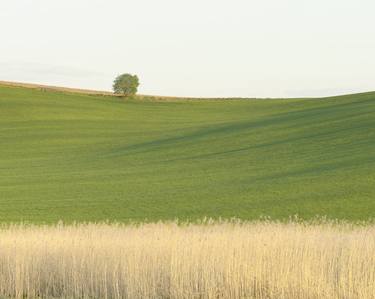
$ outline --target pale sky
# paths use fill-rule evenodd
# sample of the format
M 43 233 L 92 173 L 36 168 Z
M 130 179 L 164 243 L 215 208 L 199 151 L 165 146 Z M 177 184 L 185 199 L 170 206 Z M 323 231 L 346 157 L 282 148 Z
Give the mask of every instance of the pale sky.
M 287 97 L 324 96 L 354 92 L 375 90 L 375 0 L 150 0 L 0 0 L 0 80 L 8 80 L 97 89 L 110 90 L 114 77 L 121 73 L 136 73 L 142 82 L 138 93 L 161 95 L 217 97 Z

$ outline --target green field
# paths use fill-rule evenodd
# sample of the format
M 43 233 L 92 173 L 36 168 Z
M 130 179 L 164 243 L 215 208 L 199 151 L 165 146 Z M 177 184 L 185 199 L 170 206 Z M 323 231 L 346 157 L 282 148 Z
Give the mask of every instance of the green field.
M 38 222 L 119 220 L 195 219 L 205 217 L 237 217 L 249 219 L 262 217 L 283 218 L 297 214 L 304 219 L 324 214 L 329 217 L 353 220 L 375 218 L 375 93 L 369 93 L 322 99 L 256 100 L 182 100 L 154 101 L 149 99 L 129 100 L 107 96 L 84 95 L 2 86 L 0 90 L 0 222 L 27 221 Z

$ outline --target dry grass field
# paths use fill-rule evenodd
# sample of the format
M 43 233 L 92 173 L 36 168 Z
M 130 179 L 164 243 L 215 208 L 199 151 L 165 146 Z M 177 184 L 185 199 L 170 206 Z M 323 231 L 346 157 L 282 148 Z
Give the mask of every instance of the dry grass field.
M 56 86 L 40 84 L 19 82 L 9 81 L 0 81 L 0 86 L 23 88 L 45 92 L 55 92 L 71 94 L 76 94 L 98 96 L 106 96 L 123 98 L 124 96 L 120 94 L 116 94 L 111 91 L 95 90 L 90 89 L 74 88 L 67 87 L 61 86 Z M 144 100 L 161 101 L 165 102 L 177 100 L 197 100 L 201 98 L 189 97 L 166 96 L 156 95 L 150 95 L 138 94 L 138 95 L 131 97 L 140 100 Z M 217 98 L 205 98 L 205 100 L 211 100 Z
M 85 89 L 71 88 L 58 86 L 54 86 L 39 84 L 27 83 L 8 81 L 0 81 L 0 85 L 4 86 L 15 87 L 21 87 L 23 88 L 34 89 L 42 91 L 52 91 L 63 92 L 80 94 L 93 95 L 113 96 L 117 96 L 111 92 L 105 91 L 91 90 Z
M 179 225 L 173 222 L 163 223 L 130 225 L 116 224 L 93 224 L 42 226 L 19 225 L 2 227 L 0 231 L 0 297 L 11 298 L 157 298 L 265 298 L 271 299 L 296 298 L 331 298 L 360 299 L 375 298 L 375 227 L 371 225 L 363 226 L 349 224 L 327 223 L 319 224 L 260 222 L 214 222 L 207 221 L 201 224 Z

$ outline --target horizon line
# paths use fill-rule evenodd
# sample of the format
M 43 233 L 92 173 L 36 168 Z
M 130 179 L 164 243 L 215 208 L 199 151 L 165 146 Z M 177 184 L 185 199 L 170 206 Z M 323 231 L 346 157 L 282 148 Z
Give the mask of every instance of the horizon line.
M 44 90 L 49 91 L 54 91 L 81 94 L 102 96 L 123 97 L 123 95 L 119 94 L 115 94 L 114 92 L 101 90 L 79 88 L 75 88 L 63 86 L 59 86 L 43 84 L 26 82 L 12 81 L 0 80 L 0 85 L 4 86 L 15 87 Z M 341 96 L 361 94 L 371 93 L 375 92 L 371 90 L 372 91 L 367 91 L 351 93 L 340 94 L 321 97 L 260 97 L 262 98 L 254 97 L 202 97 L 180 96 L 173 96 L 153 95 L 137 94 L 134 96 L 142 98 L 147 97 L 155 98 L 178 99 L 197 99 L 195 100 L 204 99 L 320 99 L 331 98 Z

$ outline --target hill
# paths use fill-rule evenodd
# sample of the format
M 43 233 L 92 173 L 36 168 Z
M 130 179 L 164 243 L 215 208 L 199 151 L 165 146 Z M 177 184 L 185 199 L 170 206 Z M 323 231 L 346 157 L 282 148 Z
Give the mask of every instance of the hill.
M 246 100 L 224 101 L 185 100 L 153 101 L 145 97 L 139 100 L 128 100 L 100 95 L 65 93 L 58 90 L 46 90 L 0 85 L 0 220 L 4 222 L 24 220 L 33 222 L 82 221 L 145 219 L 151 220 L 179 218 L 224 217 L 257 218 L 261 215 L 282 218 L 297 214 L 306 219 L 318 215 L 351 220 L 375 217 L 375 93 L 368 93 L 320 99 Z

